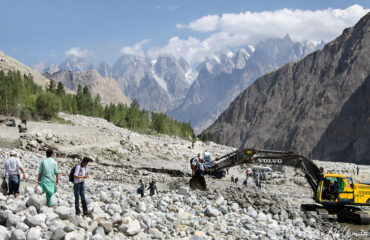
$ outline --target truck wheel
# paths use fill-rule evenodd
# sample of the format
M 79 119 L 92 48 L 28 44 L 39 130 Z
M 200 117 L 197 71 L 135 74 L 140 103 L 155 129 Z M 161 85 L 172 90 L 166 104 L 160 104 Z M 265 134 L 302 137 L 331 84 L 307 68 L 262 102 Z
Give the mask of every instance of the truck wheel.
M 370 198 L 369 198 L 366 203 L 369 204 L 370 204 Z

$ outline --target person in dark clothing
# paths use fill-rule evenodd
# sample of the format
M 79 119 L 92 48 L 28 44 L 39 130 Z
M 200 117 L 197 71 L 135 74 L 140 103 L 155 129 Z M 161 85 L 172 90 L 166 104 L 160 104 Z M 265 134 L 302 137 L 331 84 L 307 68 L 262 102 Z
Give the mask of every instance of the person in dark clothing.
M 144 192 L 146 187 L 145 183 L 141 180 L 139 182 L 140 184 L 139 191 L 141 195 L 141 197 L 144 197 Z
M 87 207 L 85 195 L 85 188 L 84 179 L 88 178 L 89 176 L 87 172 L 87 168 L 88 163 L 93 161 L 92 159 L 88 157 L 84 157 L 81 163 L 82 164 L 77 165 L 75 169 L 74 178 L 74 187 L 75 205 L 75 209 L 76 215 L 80 215 L 81 212 L 79 206 L 79 197 L 81 197 L 81 201 L 84 215 L 88 215 L 89 213 Z
M 339 191 L 339 185 L 338 181 L 334 181 L 333 188 L 333 192 L 332 197 L 333 195 L 333 201 L 336 201 L 337 197 L 338 199 Z
M 239 178 L 237 176 L 235 179 L 235 182 L 236 186 L 239 180 Z
M 158 192 L 155 181 L 153 179 L 152 181 L 149 185 L 148 189 L 146 190 L 150 190 L 150 196 L 152 196 L 156 194 L 154 193 L 158 194 Z
M 357 167 L 357 175 L 359 175 L 360 170 L 358 165 Z
M 324 183 L 323 190 L 324 188 L 323 193 L 323 197 L 321 198 L 325 199 L 330 200 L 331 197 L 330 197 L 332 193 L 332 185 L 330 181 L 330 180 L 327 179 Z

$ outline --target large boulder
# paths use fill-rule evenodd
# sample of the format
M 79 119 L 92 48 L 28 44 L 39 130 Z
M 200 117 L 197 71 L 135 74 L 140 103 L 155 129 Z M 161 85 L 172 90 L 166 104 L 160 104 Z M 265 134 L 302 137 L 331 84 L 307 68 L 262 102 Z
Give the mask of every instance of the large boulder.
M 46 202 L 45 198 L 37 194 L 33 194 L 33 196 L 32 194 L 26 203 L 27 208 L 28 207 L 33 206 L 37 209 L 38 212 L 44 204 L 45 206 L 45 200 Z
M 64 240 L 66 234 L 62 228 L 58 228 L 53 234 L 50 239 L 51 240 Z
M 71 214 L 72 210 L 70 208 L 63 206 L 58 206 L 55 210 L 55 212 L 59 215 L 60 219 L 65 220 L 67 220 Z
M 11 240 L 26 240 L 26 236 L 24 232 L 23 231 L 19 229 L 16 229 L 12 231 L 11 236 Z
M 134 220 L 130 217 L 126 217 L 122 219 L 122 225 L 120 225 L 118 229 L 122 232 L 129 236 L 132 236 L 138 234 L 141 230 L 141 226 L 139 221 L 135 219 Z
M 177 192 L 178 194 L 183 195 L 188 195 L 189 193 L 189 187 L 180 187 Z
M 46 217 L 46 215 L 44 214 L 38 214 L 34 216 L 28 216 L 25 220 L 24 222 L 30 227 L 35 227 L 40 225 L 44 223 L 45 223 Z
M 6 240 L 10 239 L 10 234 L 7 229 L 3 226 L 0 225 L 0 239 Z
M 27 234 L 27 240 L 40 240 L 41 238 L 41 233 L 39 229 L 35 227 L 34 227 L 30 228 L 30 229 Z
M 17 226 L 15 225 L 20 221 L 20 217 L 14 214 L 9 214 L 6 221 L 6 227 L 9 228 L 13 226 Z
M 213 217 L 217 217 L 220 213 L 218 210 L 210 206 L 207 207 L 205 212 L 206 216 Z

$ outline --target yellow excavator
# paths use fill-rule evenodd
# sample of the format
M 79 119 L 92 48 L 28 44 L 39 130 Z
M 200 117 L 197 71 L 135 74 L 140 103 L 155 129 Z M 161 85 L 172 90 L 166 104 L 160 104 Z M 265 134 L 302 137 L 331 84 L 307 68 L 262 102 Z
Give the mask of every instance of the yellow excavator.
M 361 224 L 370 224 L 370 214 L 362 209 L 363 206 L 370 207 L 370 184 L 365 184 L 355 183 L 352 178 L 344 175 L 331 173 L 324 174 L 322 170 L 311 160 L 292 151 L 259 150 L 250 148 L 240 149 L 227 154 L 216 159 L 209 165 L 201 171 L 197 168 L 189 182 L 191 189 L 207 190 L 206 180 L 205 182 L 204 174 L 216 176 L 222 176 L 222 170 L 242 164 L 259 164 L 280 165 L 293 167 L 301 169 L 305 175 L 306 179 L 313 191 L 313 199 L 318 205 L 318 211 L 321 215 L 332 214 L 337 214 L 338 218 L 345 220 L 350 220 L 355 221 Z

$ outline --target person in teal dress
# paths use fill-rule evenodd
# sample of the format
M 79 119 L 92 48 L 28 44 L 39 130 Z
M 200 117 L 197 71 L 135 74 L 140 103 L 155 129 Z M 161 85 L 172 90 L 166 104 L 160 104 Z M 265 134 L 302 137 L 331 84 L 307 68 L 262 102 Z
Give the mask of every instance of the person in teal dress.
M 59 182 L 59 174 L 57 162 L 52 158 L 54 154 L 52 149 L 47 149 L 46 154 L 47 158 L 42 161 L 40 167 L 38 178 L 38 183 L 42 189 L 46 194 L 47 202 L 47 206 L 51 207 L 52 203 L 51 201 L 51 197 L 57 192 L 57 186 Z

